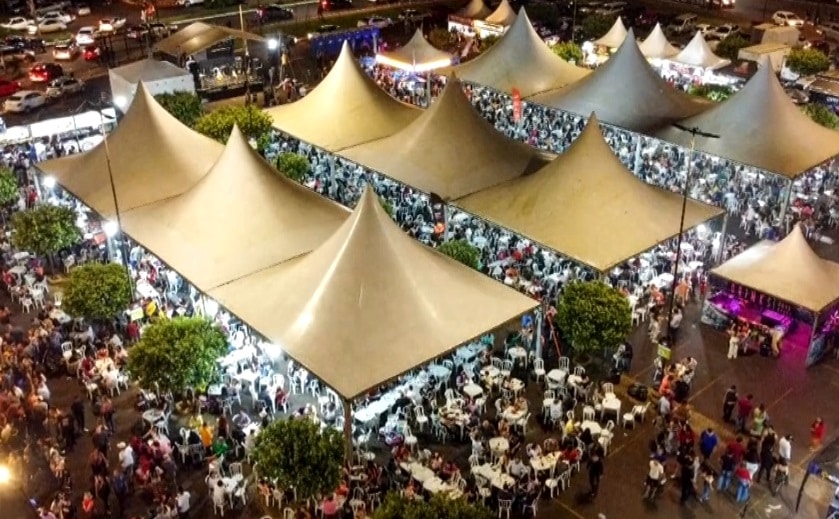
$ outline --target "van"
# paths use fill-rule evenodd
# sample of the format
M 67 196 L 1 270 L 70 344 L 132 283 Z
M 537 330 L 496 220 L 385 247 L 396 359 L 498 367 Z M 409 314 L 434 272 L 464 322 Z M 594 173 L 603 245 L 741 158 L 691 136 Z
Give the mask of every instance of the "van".
M 675 18 L 671 24 L 667 26 L 667 32 L 674 34 L 688 34 L 693 32 L 698 21 L 698 16 L 694 14 L 681 14 Z
M 835 40 L 839 40 L 839 22 L 826 21 L 828 22 L 819 23 L 818 27 L 826 37 Z

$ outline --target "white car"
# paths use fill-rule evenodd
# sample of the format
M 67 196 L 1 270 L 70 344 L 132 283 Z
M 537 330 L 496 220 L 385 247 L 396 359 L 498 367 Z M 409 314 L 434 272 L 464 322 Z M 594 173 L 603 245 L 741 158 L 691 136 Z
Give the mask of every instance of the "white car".
M 84 83 L 82 80 L 66 76 L 63 76 L 52 81 L 46 90 L 46 95 L 51 98 L 57 98 L 66 95 L 80 93 L 84 88 Z
M 739 33 L 740 29 L 739 25 L 733 24 L 724 24 L 706 33 L 707 36 L 711 37 L 715 37 L 720 40 L 724 40 L 728 36 Z
M 176 4 L 179 6 L 188 7 L 204 4 L 204 0 L 177 0 Z
M 357 24 L 358 27 L 374 27 L 383 28 L 388 26 L 393 23 L 391 19 L 380 16 L 372 16 L 370 17 L 364 18 L 358 21 Z
M 782 25 L 797 27 L 801 28 L 804 24 L 804 20 L 794 13 L 787 11 L 778 11 L 773 14 L 772 19 L 773 22 L 778 25 Z
M 126 19 L 122 17 L 116 17 L 112 18 L 106 18 L 99 20 L 99 32 L 112 32 L 121 29 L 126 23 Z
M 89 45 L 94 43 L 98 34 L 98 29 L 92 26 L 85 26 L 80 28 L 75 36 L 75 40 L 78 45 Z
M 92 13 L 90 6 L 86 4 L 78 4 L 76 7 L 76 12 L 77 16 L 88 16 Z
M 19 17 L 13 17 L 7 22 L 1 25 L 3 28 L 13 30 L 27 30 L 28 26 L 35 22 L 31 19 L 26 18 L 17 16 Z
M 50 33 L 66 31 L 67 29 L 67 25 L 59 20 L 45 20 L 36 25 L 34 23 L 28 27 L 28 34 L 36 34 L 40 31 L 42 33 Z
M 75 60 L 80 52 L 79 48 L 75 44 L 72 43 L 68 44 L 63 44 L 55 45 L 53 49 L 53 56 L 54 60 L 59 61 L 70 61 Z
M 4 107 L 6 111 L 17 113 L 27 112 L 33 109 L 43 106 L 47 100 L 43 93 L 29 90 L 23 90 L 25 91 L 20 91 L 7 98 L 4 103 Z
M 706 23 L 699 23 L 695 25 L 696 32 L 697 31 L 704 35 L 708 34 L 716 29 L 716 27 L 710 24 Z
M 68 24 L 75 20 L 75 16 L 67 13 L 63 11 L 50 11 L 52 12 L 45 13 L 37 18 L 39 22 L 50 20 L 57 20 L 63 23 Z
M 626 2 L 611 2 L 604 5 L 596 10 L 596 14 L 599 14 L 605 16 L 617 16 L 622 13 L 626 6 Z

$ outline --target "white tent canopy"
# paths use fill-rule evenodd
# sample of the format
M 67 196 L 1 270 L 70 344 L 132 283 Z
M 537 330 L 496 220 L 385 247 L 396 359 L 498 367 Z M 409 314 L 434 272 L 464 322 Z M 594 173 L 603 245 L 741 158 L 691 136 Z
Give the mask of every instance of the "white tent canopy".
M 688 44 L 676 55 L 670 58 L 670 61 L 680 64 L 703 69 L 716 69 L 730 64 L 730 60 L 717 56 L 710 48 L 705 40 L 701 30 L 697 32 Z
M 682 204 L 681 195 L 646 183 L 629 171 L 611 151 L 602 134 L 596 117 L 592 116 L 583 131 L 566 152 L 538 171 L 457 200 L 456 204 L 471 213 L 516 232 L 599 271 L 604 272 L 678 234 Z M 688 199 L 685 215 L 685 228 L 689 229 L 723 213 L 721 209 Z
M 515 21 L 517 17 L 515 12 L 507 0 L 502 0 L 498 7 L 485 19 L 485 22 L 491 24 L 506 27 L 511 26 Z
M 349 214 L 344 208 L 289 179 L 274 169 L 249 145 L 246 137 L 235 127 L 222 154 L 204 177 L 185 194 L 132 210 L 122 215 L 122 227 L 130 236 L 163 260 L 197 287 L 205 292 L 220 285 L 309 252 L 320 245 L 345 221 Z
M 764 241 L 757 244 L 712 270 L 711 274 L 757 291 L 800 306 L 816 313 L 826 309 L 830 304 L 839 299 L 839 264 L 820 258 L 811 248 L 797 225 L 789 235 L 779 242 Z
M 545 164 L 545 154 L 525 144 L 507 137 L 499 132 L 478 113 L 463 92 L 461 82 L 452 77 L 441 95 L 423 115 L 403 130 L 387 138 L 345 150 L 340 154 L 359 164 L 426 193 L 434 193 L 445 199 L 457 198 L 536 170 Z
M 411 39 L 403 46 L 393 50 L 379 53 L 376 57 L 376 61 L 391 67 L 414 72 L 426 72 L 451 65 L 452 55 L 432 46 L 423 35 L 422 29 L 418 28 Z
M 752 166 L 793 179 L 803 174 L 813 167 L 839 155 L 839 132 L 823 127 L 810 119 L 788 98 L 767 59 L 742 89 L 727 100 L 712 107 L 704 113 L 685 119 L 681 124 L 721 136 L 717 139 L 696 138 L 696 149 L 714 155 Z M 659 138 L 685 147 L 689 146 L 689 141 L 684 132 L 671 128 L 662 128 L 655 134 Z
M 464 18 L 477 19 L 484 19 L 493 12 L 484 4 L 483 0 L 470 0 L 468 4 L 455 13 L 456 16 Z
M 465 81 L 494 89 L 500 92 L 510 93 L 514 88 L 519 90 L 521 97 L 528 97 L 541 92 L 562 88 L 581 79 L 589 74 L 590 70 L 572 65 L 558 56 L 546 45 L 533 28 L 524 8 L 521 8 L 515 21 L 506 33 L 488 50 L 477 57 L 453 68 L 459 78 Z
M 301 140 L 332 152 L 385 137 L 398 131 L 420 115 L 421 110 L 396 100 L 375 84 L 360 67 L 351 53 L 349 46 L 345 41 L 340 55 L 327 76 L 306 96 L 295 102 L 267 109 L 266 113 L 273 119 L 275 128 Z
M 655 27 L 643 42 L 638 46 L 641 52 L 647 59 L 663 59 L 672 57 L 679 53 L 679 49 L 670 44 L 659 23 L 656 23 Z
M 631 29 L 628 36 L 615 54 L 590 75 L 563 89 L 533 96 L 529 101 L 586 117 L 593 112 L 597 113 L 600 121 L 640 133 L 647 133 L 671 124 L 675 121 L 694 115 L 710 107 L 711 103 L 674 89 L 661 78 L 641 53 Z
M 311 253 L 243 278 L 211 291 L 210 295 L 346 399 L 352 399 L 413 369 L 450 352 L 459 346 L 534 308 L 537 302 L 407 236 L 383 209 L 375 193 L 368 187 L 349 219 L 324 243 Z
M 619 48 L 625 40 L 628 34 L 627 30 L 623 22 L 621 17 L 618 17 L 613 25 L 605 35 L 593 41 L 597 45 L 612 48 Z
M 105 218 L 112 218 L 116 213 L 114 195 L 122 212 L 181 194 L 197 183 L 207 172 L 222 152 L 223 145 L 187 127 L 172 115 L 155 100 L 141 82 L 132 102 L 117 128 L 107 136 L 106 140 L 89 151 L 39 163 L 38 168 L 46 175 L 53 176 L 60 186 Z

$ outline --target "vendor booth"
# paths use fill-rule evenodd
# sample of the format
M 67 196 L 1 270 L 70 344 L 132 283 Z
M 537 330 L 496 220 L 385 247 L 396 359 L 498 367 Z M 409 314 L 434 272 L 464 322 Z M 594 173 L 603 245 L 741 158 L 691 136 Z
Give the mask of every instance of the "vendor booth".
M 712 82 L 715 70 L 730 64 L 730 60 L 718 56 L 712 51 L 701 32 L 697 31 L 689 43 L 677 54 L 667 59 L 662 68 L 662 76 L 674 83 L 683 84 L 704 84 Z
M 483 20 L 493 12 L 484 4 L 483 0 L 471 0 L 468 4 L 453 14 L 448 17 L 448 28 L 451 32 L 453 30 L 471 36 L 475 34 L 473 24 L 475 20 Z
M 513 25 L 517 17 L 515 12 L 507 0 L 503 0 L 493 13 L 488 16 L 483 20 L 475 20 L 473 24 L 474 29 L 477 35 L 482 38 L 493 37 L 500 37 Z
M 651 32 L 643 42 L 639 44 L 639 48 L 642 54 L 649 60 L 654 63 L 660 60 L 672 57 L 679 53 L 679 49 L 671 45 L 658 22 Z
M 191 73 L 186 69 L 169 62 L 152 59 L 145 59 L 109 70 L 109 76 L 112 98 L 117 108 L 124 112 L 130 105 L 140 82 L 142 82 L 151 95 L 156 95 L 165 93 L 184 92 L 195 93 L 195 84 Z
M 412 38 L 403 46 L 391 51 L 380 52 L 376 56 L 376 62 L 383 65 L 402 71 L 410 75 L 427 74 L 425 83 L 426 96 L 431 100 L 431 75 L 433 71 L 451 65 L 453 56 L 432 46 L 424 37 L 419 27 Z
M 739 351 L 757 350 L 762 356 L 799 355 L 806 355 L 806 365 L 810 366 L 819 361 L 835 339 L 839 324 L 839 264 L 822 259 L 810 247 L 801 229 L 797 225 L 785 239 L 777 243 L 763 241 L 712 270 L 709 276 L 710 296 L 704 301 L 701 322 L 739 336 Z
M 584 63 L 591 66 L 597 66 L 608 60 L 611 55 L 619 48 L 627 37 L 628 32 L 622 20 L 622 18 L 618 17 L 608 32 L 600 38 L 583 44 L 582 48 L 584 55 Z

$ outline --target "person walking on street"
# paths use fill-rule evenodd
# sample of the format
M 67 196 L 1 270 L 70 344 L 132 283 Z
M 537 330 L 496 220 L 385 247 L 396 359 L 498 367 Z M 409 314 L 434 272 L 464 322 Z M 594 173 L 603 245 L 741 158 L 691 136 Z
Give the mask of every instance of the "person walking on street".
M 738 486 L 737 485 L 736 503 L 742 503 L 748 501 L 750 493 L 750 488 L 752 484 L 751 475 L 744 462 L 739 465 L 734 472 L 734 476 Z
M 685 451 L 677 457 L 680 467 L 680 482 L 681 492 L 680 503 L 685 505 L 691 496 L 692 497 L 696 495 L 693 481 L 694 475 L 694 459 L 691 453 L 687 451 Z
M 709 427 L 701 433 L 700 438 L 699 447 L 703 462 L 707 462 L 711 457 L 718 443 L 718 438 L 712 427 Z
M 604 464 L 598 452 L 594 451 L 591 456 L 588 464 L 588 468 L 590 488 L 590 495 L 592 498 L 596 497 L 599 489 L 600 481 L 604 473 Z
M 821 417 L 817 417 L 811 426 L 811 445 L 810 450 L 813 451 L 818 450 L 821 446 L 826 432 L 825 428 L 825 424 Z
M 736 432 L 740 433 L 745 432 L 746 423 L 751 414 L 754 407 L 752 394 L 747 394 L 747 395 L 739 399 L 737 406 L 737 415 Z
M 738 401 L 737 389 L 735 385 L 732 385 L 726 392 L 723 401 L 723 408 L 722 415 L 724 423 L 732 423 L 732 415 Z
M 71 413 L 76 424 L 76 430 L 79 431 L 88 432 L 88 430 L 85 426 L 85 410 L 84 403 L 78 395 L 74 399 L 71 405 Z
M 730 448 L 721 456 L 721 466 L 720 475 L 717 486 L 717 491 L 726 491 L 731 483 L 736 464 Z
M 793 436 L 788 434 L 782 437 L 781 438 L 778 443 L 778 454 L 779 458 L 784 459 L 788 464 L 791 460 L 791 450 L 792 446 Z
M 701 479 L 700 483 L 701 487 L 701 491 L 698 499 L 700 502 L 705 503 L 709 501 L 714 479 L 712 471 L 707 466 L 703 466 L 701 474 Z

